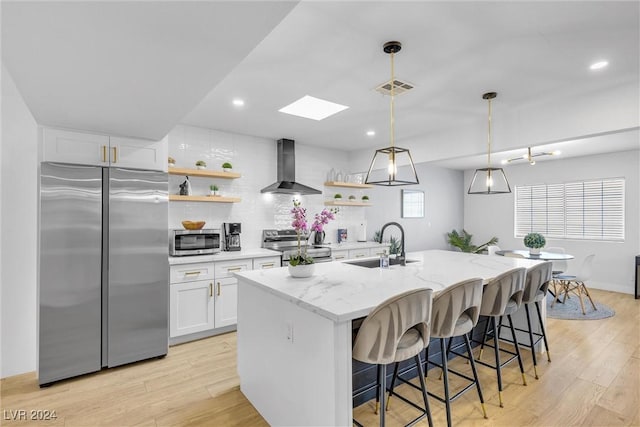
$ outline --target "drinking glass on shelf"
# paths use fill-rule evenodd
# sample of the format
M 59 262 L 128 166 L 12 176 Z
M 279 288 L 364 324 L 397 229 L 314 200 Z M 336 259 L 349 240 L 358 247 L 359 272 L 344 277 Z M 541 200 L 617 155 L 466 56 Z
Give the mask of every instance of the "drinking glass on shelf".
M 338 171 L 335 178 L 335 181 L 340 182 L 344 181 L 343 180 L 343 175 L 342 171 Z
M 333 168 L 328 172 L 327 177 L 327 181 L 330 182 L 335 181 L 336 179 L 336 173 L 334 169 Z

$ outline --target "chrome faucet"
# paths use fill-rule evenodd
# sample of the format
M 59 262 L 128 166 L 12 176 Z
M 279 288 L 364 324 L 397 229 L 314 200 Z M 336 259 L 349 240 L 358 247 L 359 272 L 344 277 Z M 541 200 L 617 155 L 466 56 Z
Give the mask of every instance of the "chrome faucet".
M 405 247 L 405 235 L 403 227 L 399 223 L 395 222 L 387 222 L 382 228 L 380 234 L 380 240 L 382 243 L 385 229 L 390 225 L 394 225 L 398 227 L 401 232 L 401 250 L 400 255 L 396 255 L 396 259 L 400 261 L 401 265 L 406 266 Z

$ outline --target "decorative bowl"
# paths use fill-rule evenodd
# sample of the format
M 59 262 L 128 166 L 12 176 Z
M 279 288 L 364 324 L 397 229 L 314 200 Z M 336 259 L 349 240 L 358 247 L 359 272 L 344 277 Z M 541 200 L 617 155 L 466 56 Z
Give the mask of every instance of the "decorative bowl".
M 182 221 L 182 224 L 185 229 L 190 230 L 198 230 L 203 228 L 205 224 L 205 221 L 190 221 L 186 220 L 188 221 Z

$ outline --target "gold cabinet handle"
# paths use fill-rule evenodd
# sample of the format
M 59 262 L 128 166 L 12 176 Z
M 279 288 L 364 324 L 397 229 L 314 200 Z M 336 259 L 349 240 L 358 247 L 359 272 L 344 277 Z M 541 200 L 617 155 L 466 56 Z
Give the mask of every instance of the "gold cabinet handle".
M 113 153 L 113 163 L 117 163 L 117 147 L 112 147 Z
M 220 296 L 221 294 L 221 286 L 220 282 L 217 282 L 217 296 Z
M 274 266 L 274 263 L 270 263 L 266 264 L 262 264 L 262 269 L 271 268 Z
M 356 254 L 355 257 L 357 258 L 364 257 L 364 254 Z
M 199 275 L 200 273 L 200 271 L 188 271 L 190 272 L 185 272 L 184 275 L 186 276 Z
M 106 163 L 107 161 L 107 149 L 106 145 L 103 145 L 102 148 L 102 161 Z
M 211 283 L 209 283 L 209 294 L 211 298 L 213 295 L 213 284 Z
M 242 269 L 242 267 L 231 267 L 226 270 L 229 272 L 241 271 Z

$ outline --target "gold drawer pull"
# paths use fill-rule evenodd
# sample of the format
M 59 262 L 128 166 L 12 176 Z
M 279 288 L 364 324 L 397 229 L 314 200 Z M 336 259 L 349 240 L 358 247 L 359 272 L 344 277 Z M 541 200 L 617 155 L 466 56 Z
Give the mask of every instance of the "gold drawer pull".
M 117 147 L 112 147 L 113 153 L 113 163 L 117 163 Z
M 242 269 L 242 267 L 231 267 L 226 270 L 229 272 L 241 271 Z
M 269 263 L 267 264 L 262 264 L 261 268 L 263 269 L 270 268 L 274 267 L 274 263 Z
M 106 145 L 103 145 L 102 148 L 102 161 L 106 163 L 107 161 L 107 149 Z
M 188 271 L 190 272 L 185 272 L 184 275 L 187 276 L 198 275 L 202 272 L 198 271 Z
M 213 295 L 213 284 L 211 283 L 209 283 L 209 296 L 212 297 Z
M 220 282 L 217 282 L 217 296 L 220 296 L 221 294 L 221 286 Z
M 363 257 L 366 255 L 362 254 L 355 254 L 357 255 L 354 257 L 358 258 Z

